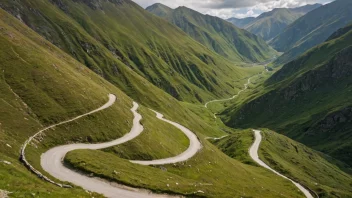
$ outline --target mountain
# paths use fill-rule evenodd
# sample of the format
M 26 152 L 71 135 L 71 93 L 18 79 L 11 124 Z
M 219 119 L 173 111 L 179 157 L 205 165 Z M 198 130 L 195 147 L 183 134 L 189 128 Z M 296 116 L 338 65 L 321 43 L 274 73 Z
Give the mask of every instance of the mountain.
M 37 0 L 31 1 L 27 0 L 14 2 L 6 0 L 1 2 L 0 6 L 51 42 L 106 79 L 118 86 L 127 93 L 140 97 L 137 88 L 132 91 L 131 88 L 136 84 L 131 78 L 127 76 L 125 71 L 132 70 L 137 74 L 145 78 L 177 99 L 192 102 L 202 102 L 208 99 L 233 94 L 227 90 L 233 90 L 233 80 L 247 74 L 247 69 L 234 66 L 235 64 L 216 54 L 197 42 L 175 26 L 156 16 L 151 14 L 133 2 L 128 0 L 111 1 L 79 0 L 74 2 L 66 0 L 41 1 Z M 263 50 L 270 51 L 265 43 Z M 259 54 L 253 53 L 254 58 Z
M 240 28 L 244 28 L 249 24 L 253 22 L 256 18 L 254 17 L 238 18 L 233 17 L 226 20 L 228 21 L 236 26 Z
M 126 83 L 125 93 L 119 89 L 118 78 L 109 78 L 108 72 L 104 73 L 104 78 L 97 72 L 90 69 L 78 57 L 80 43 L 71 43 L 70 49 L 76 49 L 75 53 L 67 53 L 53 44 L 27 26 L 23 21 L 30 20 L 48 25 L 47 20 L 55 15 L 65 22 L 67 28 L 72 28 L 73 19 L 59 9 L 54 9 L 50 1 L 18 1 L 17 3 L 28 3 L 18 7 L 21 14 L 16 18 L 0 8 L 0 142 L 0 196 L 8 194 L 12 197 L 77 197 L 104 197 L 94 192 L 89 192 L 73 184 L 74 188 L 62 188 L 45 181 L 28 170 L 19 159 L 19 151 L 26 140 L 42 129 L 52 125 L 86 113 L 98 108 L 107 102 L 109 92 L 117 97 L 116 103 L 106 109 L 45 131 L 33 139 L 26 149 L 26 159 L 32 166 L 54 181 L 61 182 L 43 171 L 40 163 L 41 155 L 52 147 L 74 143 L 96 143 L 110 141 L 123 136 L 131 130 L 133 115 L 130 110 L 133 101 L 139 102 L 138 112 L 143 116 L 142 122 L 145 130 L 140 136 L 118 148 L 110 148 L 122 152 L 123 158 L 111 151 L 101 150 L 97 151 L 87 150 L 75 151 L 67 155 L 76 159 L 85 158 L 76 164 L 88 168 L 96 168 L 100 171 L 89 175 L 105 178 L 112 174 L 119 184 L 151 190 L 155 192 L 194 196 L 194 192 L 202 190 L 201 196 L 214 197 L 239 197 L 246 188 L 246 195 L 254 197 L 274 197 L 284 192 L 289 197 L 300 197 L 299 193 L 291 183 L 256 166 L 245 166 L 241 163 L 228 157 L 207 141 L 204 137 L 224 135 L 224 131 L 213 124 L 206 122 L 185 107 L 184 103 L 180 102 L 139 75 L 127 65 L 122 65 L 116 58 L 116 72 L 121 73 L 121 84 Z M 178 154 L 188 146 L 189 140 L 178 129 L 160 121 L 149 108 L 162 112 L 167 118 L 175 121 L 195 132 L 202 142 L 203 148 L 196 156 L 187 161 L 187 165 L 181 163 L 169 165 L 164 168 L 137 165 L 129 162 L 128 156 L 136 160 L 145 158 L 158 159 Z M 91 15 L 97 16 L 96 12 L 101 13 L 99 1 L 89 4 L 60 0 L 62 8 L 65 4 L 68 12 L 72 9 Z M 87 35 L 80 29 L 72 29 L 71 34 L 66 33 L 61 35 L 67 40 L 76 35 L 81 42 Z M 56 26 L 57 30 L 44 25 L 37 29 L 51 34 L 63 32 L 65 26 Z M 22 14 L 27 5 L 33 16 Z M 108 4 L 107 7 L 114 9 L 124 4 Z M 106 64 L 111 60 L 110 54 L 105 54 Z M 212 183 L 205 187 L 197 185 L 200 181 L 205 184 Z M 166 186 L 167 178 L 172 182 L 170 186 Z M 97 51 L 89 50 L 98 58 Z M 254 178 L 261 184 L 252 184 Z M 31 18 L 27 16 L 36 17 L 40 16 L 43 18 Z M 98 44 L 99 50 L 105 50 Z M 108 9 L 103 14 L 108 15 Z M 19 5 L 7 4 L 14 7 Z M 129 97 L 126 93 L 134 97 Z
M 332 158 L 310 148 L 287 137 L 264 128 L 261 133 L 264 138 L 260 144 L 259 155 L 264 162 L 279 172 L 307 187 L 316 195 L 321 198 L 342 197 L 347 197 L 351 196 L 352 191 L 349 184 L 352 180 L 352 176 L 342 171 L 336 166 L 330 163 L 334 161 Z M 254 164 L 247 154 L 249 148 L 253 141 L 252 136 L 252 130 L 246 130 L 242 131 L 239 131 L 221 139 L 213 140 L 213 143 L 219 147 L 224 153 L 233 158 L 242 161 L 247 164 Z
M 197 102 L 191 103 L 180 101 L 170 95 L 159 83 L 168 83 L 180 87 L 190 83 L 176 81 L 178 75 L 167 62 L 176 61 L 175 56 L 182 55 L 177 61 L 198 64 L 189 66 L 192 72 L 186 73 L 194 79 L 205 72 L 203 80 L 213 77 L 212 82 L 222 83 L 222 72 L 226 72 L 234 78 L 229 86 L 237 86 L 260 70 L 256 67 L 247 69 L 234 66 L 225 71 L 223 65 L 209 65 L 204 62 L 232 63 L 225 60 L 196 42 L 177 28 L 150 14 L 132 2 L 123 0 L 33 0 L 9 1 L 2 0 L 0 6 L 0 89 L 0 196 L 23 197 L 68 197 L 79 198 L 104 196 L 64 181 L 60 181 L 44 171 L 41 165 L 42 154 L 54 147 L 75 143 L 93 144 L 131 137 L 129 133 L 133 124 L 137 123 L 131 110 L 134 100 L 140 104 L 136 112 L 142 116 L 143 132 L 132 140 L 119 145 L 101 150 L 77 150 L 69 152 L 63 160 L 66 167 L 80 172 L 87 182 L 91 181 L 104 180 L 117 188 L 129 189 L 136 188 L 134 192 L 149 196 L 159 193 L 190 197 L 303 197 L 302 193 L 289 181 L 276 175 L 252 162 L 248 163 L 227 156 L 211 143 L 208 137 L 220 137 L 229 133 L 230 137 L 244 135 L 244 140 L 238 147 L 245 159 L 249 159 L 248 148 L 253 141 L 253 134 L 247 132 L 226 127 L 218 120 L 214 121 L 213 114 Z M 297 178 L 299 182 L 305 182 L 308 176 L 309 181 L 323 181 L 319 184 L 309 184 L 323 193 L 333 191 L 333 195 L 352 195 L 343 189 L 351 183 L 351 177 L 345 174 L 333 163 L 327 163 L 316 156 L 315 151 L 309 150 L 302 155 L 295 155 L 291 158 L 285 153 L 283 168 L 291 167 L 296 168 L 288 176 Z M 189 146 L 190 140 L 177 128 L 157 118 L 151 108 L 164 114 L 165 118 L 184 126 L 197 135 L 202 147 L 196 155 L 184 162 L 159 166 L 144 166 L 132 163 L 128 160 L 154 160 L 171 157 L 179 154 Z M 25 151 L 26 160 L 36 169 L 55 182 L 70 185 L 74 188 L 64 188 L 45 181 L 43 175 L 29 171 L 19 158 L 22 146 L 28 139 L 32 140 Z M 271 163 L 282 164 L 282 150 L 288 145 L 276 144 L 277 149 L 263 148 L 272 155 Z M 148 78 L 147 72 L 158 72 L 158 77 L 166 73 L 169 81 L 156 83 Z M 290 153 L 302 151 L 295 142 L 285 138 L 277 143 L 291 141 Z M 113 94 L 118 98 L 107 106 L 108 94 Z M 304 164 L 295 165 L 300 156 L 304 157 Z M 143 42 L 153 36 L 157 36 L 147 45 Z M 188 70 L 186 65 L 178 65 L 180 70 Z M 342 30 L 333 37 L 339 37 L 347 30 Z M 207 95 L 207 91 L 199 89 L 199 94 Z M 208 67 L 216 68 L 209 73 L 205 73 Z M 191 90 L 181 96 L 192 96 Z M 320 165 L 319 171 L 311 169 Z M 199 57 L 197 53 L 204 53 L 204 57 Z M 155 58 L 156 50 L 160 56 Z M 179 37 L 176 43 L 174 35 Z
M 352 24 L 333 34 L 330 40 L 313 48 L 295 60 L 287 64 L 266 81 L 264 85 L 260 87 L 240 105 L 232 106 L 224 112 L 225 121 L 229 126 L 246 127 L 267 127 L 282 133 L 311 147 L 352 165 L 352 133 L 351 129 L 352 109 L 352 80 L 351 76 L 352 72 Z
M 322 4 L 317 3 L 315 4 L 307 4 L 307 5 L 294 8 L 289 8 L 290 11 L 296 13 L 302 13 L 300 14 L 304 15 L 313 10 L 322 6 Z
M 238 25 L 238 27 L 243 28 L 259 36 L 268 41 L 272 39 L 282 32 L 289 25 L 302 16 L 311 11 L 321 6 L 321 4 L 313 4 L 311 5 L 309 4 L 304 6 L 295 8 L 276 8 L 271 11 L 262 13 L 262 14 L 255 18 L 251 17 L 241 19 L 231 18 L 227 20 L 236 25 Z
M 280 34 L 269 43 L 277 50 L 285 53 L 275 61 L 275 65 L 278 65 L 286 63 L 303 53 L 310 48 L 323 42 L 334 32 L 340 28 L 345 26 L 352 21 L 352 17 L 351 13 L 352 7 L 352 2 L 348 0 L 337 0 L 322 6 L 308 13 L 302 17 L 297 20 L 288 27 Z
M 269 12 L 264 13 L 259 16 L 251 23 L 246 26 L 245 29 L 261 37 L 266 40 L 270 40 L 276 36 L 280 33 L 290 24 L 302 16 L 302 14 L 293 12 L 288 9 L 284 8 L 276 8 Z
M 155 4 L 145 9 L 150 12 L 166 20 L 182 29 L 185 32 L 194 39 L 210 49 L 226 58 L 234 61 L 257 62 L 261 62 L 272 57 L 275 53 L 262 39 L 244 30 L 239 29 L 230 23 L 219 18 L 207 15 L 204 15 L 191 9 L 184 7 L 178 7 L 170 12 L 170 8 L 165 8 L 166 6 L 159 4 Z

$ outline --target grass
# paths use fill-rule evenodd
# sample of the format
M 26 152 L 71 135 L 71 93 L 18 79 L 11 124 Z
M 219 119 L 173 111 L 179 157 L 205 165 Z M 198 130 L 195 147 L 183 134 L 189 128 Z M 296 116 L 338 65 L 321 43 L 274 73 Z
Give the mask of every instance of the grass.
M 251 158 L 248 154 L 248 150 L 254 141 L 254 136 L 253 138 L 252 130 L 248 129 L 249 130 L 237 131 L 224 138 L 217 140 L 210 141 L 215 145 L 223 152 L 230 157 L 237 160 L 242 162 L 243 163 L 251 165 L 256 165 L 256 164 Z
M 83 197 L 90 196 L 84 190 L 77 188 L 71 190 L 59 188 L 44 182 L 31 173 L 18 161 L 20 148 L 26 139 L 43 127 L 89 111 L 98 107 L 107 101 L 107 93 L 113 93 L 119 96 L 119 102 L 125 105 L 132 102 L 127 96 L 116 88 L 62 52 L 4 12 L 0 10 L 0 25 L 1 29 L 0 36 L 0 55 L 1 61 L 0 90 L 0 133 L 1 141 L 0 160 L 11 161 L 11 165 L 0 162 L 0 188 L 12 192 L 11 196 L 20 197 L 30 197 L 34 196 L 47 197 Z M 124 117 L 123 107 L 114 113 Z M 34 155 L 29 151 L 29 158 Z M 63 141 L 59 137 L 57 141 Z M 29 150 L 34 148 L 33 144 Z
M 252 127 L 266 127 L 272 129 L 288 136 L 315 149 L 323 152 L 347 163 L 351 166 L 350 151 L 351 140 L 349 122 L 339 122 L 333 119 L 335 116 L 339 117 L 343 116 L 349 118 L 348 110 L 351 105 L 351 80 L 349 77 L 350 68 L 349 63 L 350 59 L 352 31 L 349 31 L 339 37 L 324 43 L 312 49 L 296 60 L 286 65 L 272 76 L 264 83 L 254 87 L 248 95 L 237 100 L 227 109 L 223 113 L 224 122 L 230 126 L 243 128 Z
M 271 174 L 263 169 L 243 164 L 235 160 L 229 158 L 207 142 L 204 142 L 204 148 L 193 158 L 185 162 L 172 165 L 165 165 L 161 167 L 142 167 L 122 160 L 116 156 L 99 151 L 77 150 L 69 153 L 65 160 L 72 166 L 87 173 L 92 173 L 107 178 L 116 182 L 138 187 L 143 187 L 153 191 L 162 193 L 169 192 L 185 195 L 191 195 L 195 192 L 202 191 L 205 193 L 199 193 L 200 196 L 213 197 L 235 197 L 240 196 L 255 197 L 259 196 L 264 197 L 301 197 L 302 195 L 296 191 L 294 186 L 282 179 Z M 132 168 L 131 174 L 124 173 Z M 113 174 L 114 170 L 123 174 Z M 93 160 L 96 156 L 98 160 Z
M 0 82 L 1 94 L 0 134 L 1 138 L 0 151 L 1 160 L 11 161 L 12 165 L 0 164 L 1 168 L 0 172 L 1 176 L 0 189 L 14 192 L 15 197 L 25 197 L 37 195 L 41 197 L 91 197 L 84 190 L 78 187 L 71 189 L 64 189 L 45 183 L 27 170 L 18 160 L 20 147 L 27 138 L 46 126 L 65 120 L 97 108 L 106 102 L 108 93 L 113 93 L 118 97 L 118 101 L 110 108 L 68 124 L 62 125 L 48 131 L 27 148 L 27 158 L 33 166 L 47 175 L 40 167 L 39 162 L 41 153 L 54 146 L 75 142 L 88 142 L 92 143 L 106 141 L 120 137 L 130 130 L 132 117 L 130 110 L 133 101 L 117 88 L 36 34 L 11 16 L 1 11 L 0 57 L 4 61 L 0 63 L 2 73 Z M 242 168 L 242 164 L 227 157 L 202 138 L 204 146 L 198 157 L 188 163 L 192 166 L 198 165 L 200 172 L 196 169 L 187 170 L 189 166 L 178 164 L 174 169 L 173 165 L 166 167 L 186 180 L 208 181 L 215 184 L 220 173 L 221 182 L 211 189 L 209 194 L 216 195 L 225 185 L 227 191 L 218 195 L 228 196 L 241 194 L 240 192 L 258 194 L 263 190 L 259 184 L 253 187 L 257 192 L 251 192 L 247 185 L 252 178 L 258 178 L 258 181 L 267 180 L 264 195 L 269 197 L 280 190 L 289 192 L 287 197 L 299 196 L 288 183 L 276 188 L 281 181 L 272 180 L 270 175 L 262 174 L 262 170 L 247 168 Z M 126 73 L 131 80 L 135 80 L 135 86 L 140 94 L 136 99 L 154 109 L 164 113 L 167 118 L 180 123 L 196 132 L 200 138 L 208 136 L 218 136 L 225 133 L 221 130 L 204 121 L 182 105 L 172 97 L 131 71 Z M 160 152 L 159 142 L 154 142 L 147 138 L 130 142 L 123 147 L 127 150 L 134 148 L 137 156 L 160 157 L 177 153 L 185 148 L 187 142 L 179 131 L 172 135 L 166 135 L 164 131 L 170 128 L 157 121 L 147 109 L 140 108 L 145 117 L 144 123 L 147 127 L 146 137 L 157 133 L 166 142 L 174 142 L 171 146 L 180 148 L 172 152 L 166 153 Z M 232 185 L 226 183 L 228 174 L 232 174 L 231 178 L 238 177 L 242 180 L 232 180 L 232 184 L 238 185 L 234 191 Z M 147 150 L 138 145 L 141 140 L 153 145 Z M 104 152 L 106 154 L 120 160 L 117 156 L 110 153 Z M 231 172 L 234 166 L 238 168 L 239 172 Z M 165 178 L 160 174 L 152 169 L 156 175 Z M 126 150 L 126 156 L 133 152 Z M 102 159 L 99 163 L 107 164 Z M 276 192 L 270 189 L 273 185 Z M 200 190 L 194 186 L 193 190 Z M 138 169 L 144 170 L 141 165 Z M 88 163 L 93 164 L 94 160 Z
M 352 193 L 351 186 L 352 188 L 352 176 L 342 171 L 336 166 L 330 163 L 323 154 L 313 150 L 284 136 L 269 130 L 263 130 L 263 140 L 260 147 L 259 154 L 261 159 L 271 167 L 280 172 L 306 186 L 307 186 L 321 197 L 350 197 Z
M 59 39 L 50 40 L 70 54 L 65 53 L 7 13 L 0 9 L 0 99 L 0 160 L 10 161 L 12 165 L 0 163 L 0 189 L 13 192 L 15 197 L 29 197 L 33 196 L 48 197 L 96 197 L 100 195 L 90 195 L 78 186 L 71 189 L 63 189 L 46 183 L 29 172 L 18 160 L 20 147 L 27 138 L 46 126 L 71 118 L 99 107 L 107 101 L 107 93 L 114 93 L 118 98 L 117 102 L 110 108 L 67 124 L 56 127 L 34 141 L 26 150 L 27 158 L 33 166 L 47 175 L 40 167 L 40 155 L 51 147 L 76 142 L 94 143 L 108 141 L 122 136 L 130 130 L 132 118 L 132 98 L 141 104 L 140 112 L 144 115 L 143 123 L 146 127 L 145 133 L 135 140 L 128 142 L 109 152 L 99 151 L 74 151 L 68 155 L 71 165 L 82 170 L 132 186 L 147 188 L 159 192 L 169 192 L 188 195 L 200 190 L 208 197 L 302 197 L 295 187 L 289 182 L 259 167 L 244 164 L 224 154 L 204 138 L 209 137 L 217 137 L 236 132 L 220 125 L 216 126 L 208 119 L 210 112 L 206 110 L 202 113 L 200 106 L 181 103 L 173 97 L 143 78 L 144 73 L 137 69 L 138 64 L 127 66 L 105 49 L 99 38 L 115 37 L 113 31 L 101 32 L 107 28 L 93 28 L 92 24 L 79 24 L 81 15 L 89 23 L 87 12 L 100 21 L 108 16 L 122 13 L 111 13 L 108 8 L 104 17 L 100 11 L 92 11 L 85 5 L 78 3 L 71 6 L 76 9 L 75 16 L 68 16 L 45 1 L 20 1 L 27 6 L 36 8 L 45 16 L 47 21 L 27 13 L 23 19 L 53 27 L 56 31 L 40 29 L 46 33 L 47 39 L 56 38 L 55 34 L 61 35 Z M 176 130 L 156 119 L 146 107 L 154 109 L 165 114 L 166 118 L 180 123 L 195 132 L 204 146 L 198 154 L 187 162 L 159 167 L 148 167 L 130 164 L 126 159 L 135 158 L 143 159 L 158 158 L 178 154 L 187 147 L 188 142 L 180 131 Z M 167 188 L 167 182 L 170 177 L 179 179 L 183 184 L 172 184 L 171 188 Z M 252 74 L 255 69 L 246 68 L 240 71 L 237 75 Z M 200 91 L 204 98 L 213 98 L 218 94 L 211 94 Z M 170 67 L 163 67 L 163 62 L 160 66 L 163 73 L 169 71 Z M 134 53 L 142 49 L 137 47 L 129 49 Z M 114 171 L 126 173 L 121 176 L 112 174 Z M 60 25 L 47 25 L 50 20 Z M 225 91 L 220 89 L 221 95 L 229 95 Z M 113 23 L 111 19 L 100 25 Z M 164 46 L 162 51 L 173 50 Z M 198 61 L 193 57 L 189 57 L 189 61 Z M 229 82 L 237 81 L 236 75 Z M 160 21 L 151 16 L 145 15 L 153 20 Z M 188 184 L 196 181 L 198 186 Z M 127 38 L 134 35 L 123 35 Z M 232 70 L 224 68 L 224 72 Z M 171 78 L 169 82 L 176 83 Z M 236 87 L 230 83 L 229 87 Z M 188 45 L 195 44 L 191 41 Z M 124 5 L 131 9 L 130 5 Z M 142 62 L 146 65 L 150 62 Z M 223 76 L 218 74 L 219 79 Z
M 282 32 L 284 31 L 287 26 L 288 26 L 303 15 L 305 15 L 303 13 L 293 12 L 292 10 L 284 8 L 278 8 L 280 9 L 275 9 L 271 11 L 264 13 L 251 22 L 251 23 L 247 24 L 244 28 L 250 32 L 259 36 L 263 38 L 264 40 L 269 41 L 274 38 Z
M 163 18 L 173 24 L 179 27 L 191 37 L 211 50 L 228 59 L 238 62 L 261 62 L 273 57 L 276 53 L 271 47 L 266 44 L 264 40 L 244 30 L 240 29 L 228 22 L 219 18 L 208 15 L 204 15 L 198 12 L 185 7 L 181 7 L 174 9 L 169 8 L 161 4 L 155 4 L 145 9 L 152 13 Z
M 105 149 L 103 151 L 110 152 L 116 154 L 120 157 L 129 159 L 140 160 L 146 160 L 159 159 L 176 156 L 176 155 L 180 154 L 188 148 L 189 144 L 189 140 L 183 133 L 183 132 L 172 126 L 162 121 L 155 117 L 155 113 L 151 111 L 144 107 L 141 107 L 138 111 L 143 117 L 142 123 L 144 130 L 142 134 L 136 138 L 132 140 L 127 144 L 120 145 Z M 138 150 L 141 152 L 134 152 Z
M 142 77 L 179 100 L 195 103 L 201 103 L 212 98 L 232 95 L 233 81 L 247 75 L 252 74 L 250 69 L 239 67 L 240 63 L 230 61 L 208 49 L 187 35 L 179 29 L 163 20 L 149 13 L 130 0 L 117 5 L 107 2 L 102 3 L 102 7 L 93 10 L 89 1 L 85 3 L 81 2 L 78 3 L 66 0 L 62 1 L 64 6 L 59 7 L 47 1 L 40 0 L 15 2 L 5 0 L 2 7 L 10 13 L 17 14 L 15 7 L 19 7 L 21 16 L 27 25 L 80 62 L 121 89 L 127 94 L 135 99 L 144 96 L 140 89 L 138 80 Z M 37 10 L 41 15 L 34 14 L 30 9 Z

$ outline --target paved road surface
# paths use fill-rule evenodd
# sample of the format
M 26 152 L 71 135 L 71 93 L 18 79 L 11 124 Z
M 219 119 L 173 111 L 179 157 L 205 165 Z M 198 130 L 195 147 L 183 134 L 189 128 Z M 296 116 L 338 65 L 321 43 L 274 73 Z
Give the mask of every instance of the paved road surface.
M 257 130 L 253 130 L 255 135 L 255 140 L 252 146 L 250 147 L 249 152 L 251 158 L 261 166 L 267 169 L 268 169 L 278 175 L 290 181 L 301 191 L 302 191 L 307 198 L 313 198 L 313 197 L 308 190 L 298 183 L 279 173 L 273 169 L 269 167 L 269 166 L 259 159 L 258 152 L 259 147 L 262 140 L 261 131 Z

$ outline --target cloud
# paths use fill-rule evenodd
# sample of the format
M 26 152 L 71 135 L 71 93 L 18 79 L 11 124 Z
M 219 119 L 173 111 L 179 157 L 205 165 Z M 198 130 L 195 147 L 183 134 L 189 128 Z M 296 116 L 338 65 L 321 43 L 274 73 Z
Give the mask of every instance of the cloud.
M 202 13 L 220 17 L 225 18 L 235 17 L 240 18 L 252 16 L 257 16 L 262 13 L 269 11 L 275 8 L 288 8 L 302 6 L 307 4 L 320 3 L 327 3 L 333 0 L 133 0 L 144 8 L 155 3 L 161 3 L 173 8 L 180 6 L 185 6 L 193 9 L 198 11 Z

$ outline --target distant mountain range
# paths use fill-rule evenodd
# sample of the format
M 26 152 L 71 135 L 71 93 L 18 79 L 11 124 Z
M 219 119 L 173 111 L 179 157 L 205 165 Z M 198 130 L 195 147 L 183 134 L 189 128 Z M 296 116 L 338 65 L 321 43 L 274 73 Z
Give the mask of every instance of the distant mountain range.
M 337 0 L 330 3 L 322 6 L 308 13 L 297 20 L 289 26 L 280 34 L 269 43 L 277 50 L 285 53 L 275 61 L 275 65 L 280 65 L 286 63 L 302 54 L 307 50 L 325 41 L 329 36 L 340 28 L 342 28 L 348 24 L 352 21 L 352 1 L 348 0 Z
M 352 122 L 351 124 L 352 115 L 352 24 L 335 32 L 328 41 L 313 48 L 300 57 L 285 65 L 265 82 L 265 85 L 252 93 L 257 93 L 251 96 L 239 106 L 235 106 L 231 107 L 224 112 L 227 125 L 235 127 L 267 127 L 273 129 L 314 148 L 352 165 Z
M 172 9 L 162 4 L 157 3 L 145 9 L 150 12 L 168 21 L 182 29 L 185 32 L 194 39 L 215 52 L 231 60 L 237 61 L 254 62 L 260 62 L 273 56 L 276 53 L 267 45 L 263 39 L 245 30 L 236 27 L 230 23 L 220 18 L 202 14 L 186 7 L 179 7 L 175 9 Z
M 263 13 L 255 18 L 251 17 L 240 19 L 234 18 L 230 18 L 226 20 L 232 23 L 238 27 L 245 29 L 259 36 L 268 41 L 272 39 L 279 34 L 289 25 L 302 16 L 311 11 L 321 6 L 321 4 L 315 4 L 311 5 L 306 5 L 301 7 L 293 8 L 276 8 L 271 11 Z

